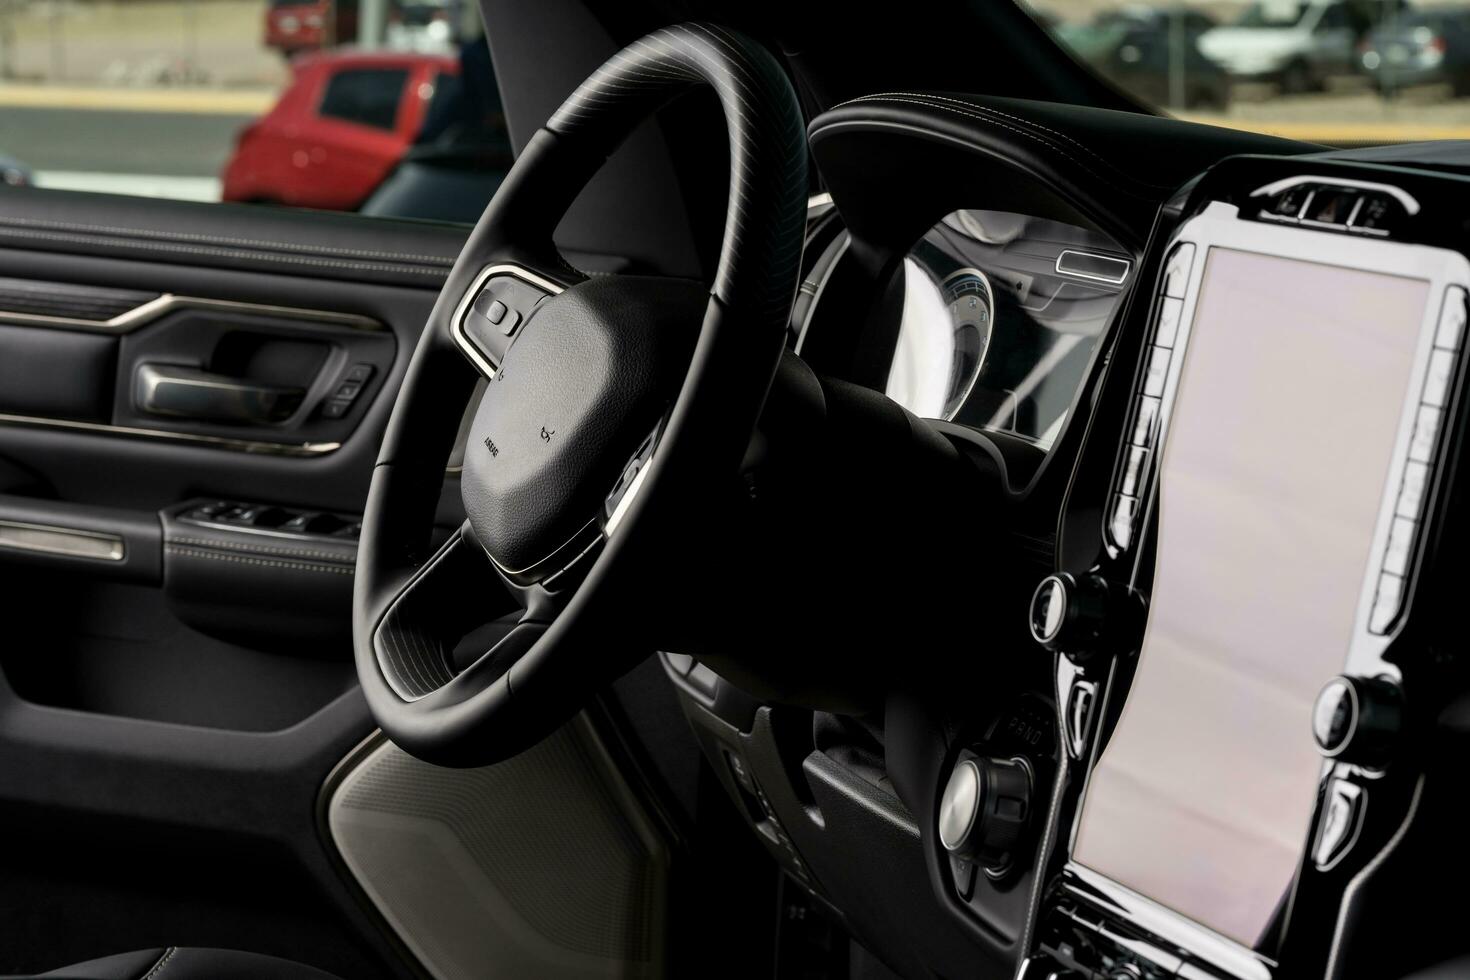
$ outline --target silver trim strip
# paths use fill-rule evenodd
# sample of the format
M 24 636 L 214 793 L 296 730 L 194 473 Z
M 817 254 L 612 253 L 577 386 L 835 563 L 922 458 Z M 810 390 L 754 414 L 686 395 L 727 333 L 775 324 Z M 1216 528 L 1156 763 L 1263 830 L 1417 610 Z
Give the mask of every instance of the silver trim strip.
M 241 312 L 326 323 L 334 323 L 358 329 L 381 331 L 386 329 L 382 323 L 361 315 L 179 295 L 165 293 L 152 300 L 107 320 L 96 320 L 4 311 L 0 311 L 0 321 L 16 325 L 80 329 L 103 332 L 122 333 L 129 332 L 170 312 L 183 309 L 198 309 Z
M 110 561 L 122 561 L 126 554 L 124 539 L 117 535 L 65 527 L 4 520 L 0 520 L 0 548 L 46 554 Z
M 451 335 L 456 344 L 470 361 L 488 378 L 494 378 L 496 369 L 465 332 L 464 324 L 470 305 L 486 282 L 495 275 L 511 275 L 547 292 L 550 297 L 564 291 L 564 287 L 514 264 L 501 263 L 488 266 L 479 272 L 461 298 L 455 309 L 450 322 Z
M 1252 198 L 1277 194 L 1290 188 L 1304 184 L 1321 184 L 1333 187 L 1347 187 L 1384 193 L 1397 199 L 1411 216 L 1419 213 L 1421 207 L 1416 199 L 1400 188 L 1391 185 L 1335 176 L 1309 175 L 1301 175 L 1281 179 L 1260 187 L 1251 193 Z
M 1103 282 L 1114 285 L 1121 285 L 1126 281 L 1132 267 L 1132 261 L 1105 254 L 1075 249 L 1064 249 L 1058 253 L 1055 263 L 1055 271 L 1059 274 L 1081 279 Z M 1093 259 L 1122 266 L 1122 272 L 1116 276 L 1110 276 L 1071 270 L 1063 268 L 1063 259 L 1069 255 L 1084 256 Z
M 604 525 L 603 532 L 607 538 L 611 538 L 616 532 L 633 501 L 640 491 L 653 460 L 651 455 L 648 460 L 641 466 L 622 496 Z
M 341 448 L 341 442 L 274 443 L 176 431 L 111 425 L 111 424 L 7 414 L 0 414 L 0 425 L 34 428 L 50 428 L 117 437 L 163 440 L 176 443 L 232 450 L 242 452 L 297 457 L 313 457 L 328 454 Z
M 851 235 L 844 231 L 839 236 L 817 260 L 819 266 L 825 258 L 826 264 L 811 271 L 820 277 L 813 286 L 810 278 L 803 280 L 798 290 L 810 290 L 812 299 L 807 305 L 792 346 L 793 353 L 800 355 L 815 312 L 829 281 L 851 244 Z

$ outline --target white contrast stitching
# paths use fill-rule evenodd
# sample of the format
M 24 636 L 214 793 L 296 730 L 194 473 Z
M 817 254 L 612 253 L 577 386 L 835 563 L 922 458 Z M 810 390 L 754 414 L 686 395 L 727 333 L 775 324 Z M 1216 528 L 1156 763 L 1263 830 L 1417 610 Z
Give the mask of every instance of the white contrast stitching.
M 346 566 L 331 566 L 281 560 L 271 560 L 224 554 L 208 550 L 168 545 L 165 550 L 171 553 L 187 556 L 267 567 L 285 568 L 345 575 L 355 575 L 355 568 Z
M 256 545 L 182 536 L 169 538 L 169 544 L 193 545 L 212 549 L 288 557 L 318 558 L 345 563 L 349 563 L 354 560 L 352 556 L 327 551 L 295 548 L 260 546 Z
M 379 263 L 353 262 L 260 252 L 241 249 L 231 250 L 198 246 L 172 245 L 150 242 L 123 242 L 106 243 L 117 247 L 193 254 L 207 254 L 231 258 L 248 258 L 260 261 L 378 272 L 395 272 L 439 278 L 444 278 L 442 270 Z M 94 237 L 8 228 L 0 224 L 0 234 L 9 234 L 15 237 L 92 244 L 99 244 Z
M 204 234 L 127 228 L 116 226 L 16 217 L 0 218 L 0 224 L 63 230 L 86 231 L 129 237 L 143 237 L 181 241 L 200 241 L 241 246 L 306 250 L 285 242 Z M 341 247 L 325 245 L 311 245 L 309 250 L 314 252 L 372 258 L 402 260 L 449 266 L 454 260 L 448 257 Z
M 159 959 L 140 980 L 152 980 L 158 976 L 162 970 L 178 950 L 178 947 L 170 946 L 165 951 Z

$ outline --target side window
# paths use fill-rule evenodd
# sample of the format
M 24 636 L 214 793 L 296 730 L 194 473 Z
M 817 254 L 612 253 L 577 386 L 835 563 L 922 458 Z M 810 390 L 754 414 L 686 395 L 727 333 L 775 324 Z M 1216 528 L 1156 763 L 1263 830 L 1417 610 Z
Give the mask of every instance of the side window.
M 335 73 L 326 84 L 318 111 L 321 116 L 387 131 L 394 131 L 409 72 L 402 69 L 347 69 Z
M 62 190 L 359 212 L 370 215 L 474 223 L 512 162 L 512 148 L 477 0 L 0 0 L 0 195 L 12 184 Z

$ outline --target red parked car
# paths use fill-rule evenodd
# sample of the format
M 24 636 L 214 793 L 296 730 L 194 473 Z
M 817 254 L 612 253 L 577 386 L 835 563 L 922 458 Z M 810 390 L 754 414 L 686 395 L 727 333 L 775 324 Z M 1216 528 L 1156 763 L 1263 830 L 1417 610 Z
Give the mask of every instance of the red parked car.
M 293 63 L 294 79 L 271 110 L 240 132 L 235 151 L 224 170 L 222 196 L 227 201 L 258 202 L 337 210 L 355 210 L 383 180 L 418 134 L 439 79 L 459 74 L 455 57 L 414 53 L 334 51 L 303 56 Z

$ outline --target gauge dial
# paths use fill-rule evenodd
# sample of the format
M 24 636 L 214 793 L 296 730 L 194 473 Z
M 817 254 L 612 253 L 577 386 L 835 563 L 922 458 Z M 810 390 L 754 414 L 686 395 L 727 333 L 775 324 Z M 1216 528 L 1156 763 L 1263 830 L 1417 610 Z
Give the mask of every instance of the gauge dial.
M 953 273 L 944 280 L 942 288 L 953 331 L 953 352 L 943 418 L 952 419 L 969 397 L 980 374 L 993 335 L 994 301 L 989 280 L 977 269 L 967 268 Z

